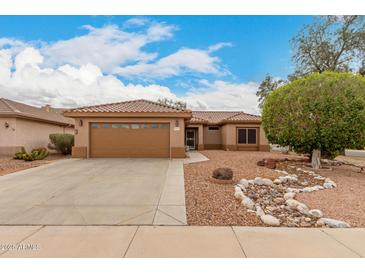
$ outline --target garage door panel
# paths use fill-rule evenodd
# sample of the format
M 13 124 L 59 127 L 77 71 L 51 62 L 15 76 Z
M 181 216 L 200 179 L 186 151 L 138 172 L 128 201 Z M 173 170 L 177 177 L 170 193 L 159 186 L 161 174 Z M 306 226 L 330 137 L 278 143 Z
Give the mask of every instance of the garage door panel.
M 115 124 L 107 126 L 101 123 L 102 124 L 92 124 L 90 135 L 90 141 L 91 157 L 169 157 L 169 139 L 170 133 L 168 124 L 163 125 L 159 124 Z M 123 128 L 122 125 L 125 126 L 129 126 L 129 128 Z

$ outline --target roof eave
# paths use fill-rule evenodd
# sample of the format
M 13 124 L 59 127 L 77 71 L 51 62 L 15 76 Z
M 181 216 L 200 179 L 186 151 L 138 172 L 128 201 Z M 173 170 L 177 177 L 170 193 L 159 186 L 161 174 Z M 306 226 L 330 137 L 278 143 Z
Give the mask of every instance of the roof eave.
M 0 117 L 15 118 L 19 118 L 46 123 L 63 126 L 74 127 L 74 124 L 63 122 L 46 119 L 34 116 L 21 113 L 9 112 L 8 113 L 4 112 L 0 112 Z
M 139 117 L 144 118 L 153 117 L 160 118 L 158 117 L 169 118 L 180 118 L 191 119 L 193 113 L 189 112 L 80 112 L 73 112 L 71 111 L 67 112 L 67 111 L 62 114 L 66 117 L 76 118 L 101 117 L 123 117 L 121 118 L 129 117 L 134 118 Z

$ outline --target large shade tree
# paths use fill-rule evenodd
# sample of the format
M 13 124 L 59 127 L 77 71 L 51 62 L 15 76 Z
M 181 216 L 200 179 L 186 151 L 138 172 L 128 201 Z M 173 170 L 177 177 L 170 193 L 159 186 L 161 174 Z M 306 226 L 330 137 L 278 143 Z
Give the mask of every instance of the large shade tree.
M 364 148 L 365 144 L 365 80 L 363 76 L 350 73 L 325 72 L 321 73 L 313 73 L 293 81 L 273 91 L 265 100 L 262 113 L 262 121 L 267 137 L 271 143 L 292 147 L 295 151 L 303 153 L 310 153 L 313 168 L 319 168 L 321 153 L 331 157 L 335 156 L 346 148 Z
M 293 77 L 301 76 L 312 72 L 337 71 L 348 71 L 359 72 L 360 65 L 365 55 L 365 16 L 353 15 L 348 16 L 318 16 L 313 23 L 306 25 L 293 37 L 291 41 L 293 48 L 293 59 L 296 69 Z

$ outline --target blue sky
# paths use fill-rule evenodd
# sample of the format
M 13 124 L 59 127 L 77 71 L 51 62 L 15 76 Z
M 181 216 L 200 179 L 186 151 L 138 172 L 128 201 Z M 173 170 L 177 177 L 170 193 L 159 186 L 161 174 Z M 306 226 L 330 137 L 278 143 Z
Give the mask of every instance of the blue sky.
M 131 16 L 0 16 L 0 37 L 0 64 L 6 67 L 0 68 L 0 96 L 6 96 L 33 104 L 50 103 L 54 105 L 72 106 L 144 97 L 150 99 L 165 97 L 185 100 L 193 109 L 241 109 L 252 112 L 258 111 L 253 93 L 266 73 L 283 78 L 292 72 L 290 40 L 304 24 L 309 23 L 314 19 L 310 16 Z M 34 78 L 38 82 L 29 83 Z

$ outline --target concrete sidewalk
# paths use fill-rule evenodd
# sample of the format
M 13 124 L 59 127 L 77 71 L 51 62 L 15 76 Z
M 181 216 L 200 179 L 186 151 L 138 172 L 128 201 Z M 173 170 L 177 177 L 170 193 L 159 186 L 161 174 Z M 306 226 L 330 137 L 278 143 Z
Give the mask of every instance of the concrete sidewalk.
M 33 250 L 0 250 L 1 257 L 156 257 L 233 257 L 237 258 L 252 257 L 365 257 L 365 229 L 313 229 L 250 227 L 214 227 L 192 226 L 0 226 L 0 249 L 6 249 L 5 244 L 14 249 L 28 249 L 32 244 Z

